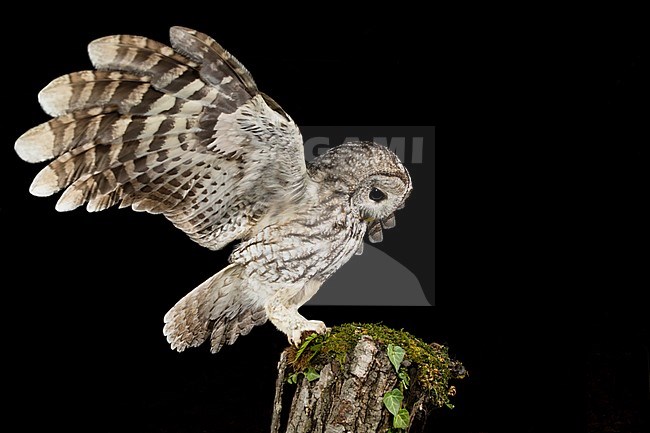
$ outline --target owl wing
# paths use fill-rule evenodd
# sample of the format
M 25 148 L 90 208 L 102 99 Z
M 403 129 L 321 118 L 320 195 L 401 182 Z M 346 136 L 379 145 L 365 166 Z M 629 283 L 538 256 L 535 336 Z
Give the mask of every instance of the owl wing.
M 172 48 L 144 37 L 123 35 L 104 37 L 90 43 L 87 51 L 96 70 L 77 72 L 55 79 L 39 93 L 39 103 L 53 119 L 28 131 L 17 140 L 15 150 L 23 160 L 30 162 L 52 161 L 34 179 L 29 191 L 36 196 L 48 196 L 65 189 L 56 206 L 58 211 L 68 211 L 85 204 L 88 211 L 100 211 L 115 205 L 164 215 L 199 244 L 216 250 L 236 239 L 242 238 L 268 210 L 288 200 L 298 200 L 303 193 L 307 175 L 301 135 L 295 123 L 273 100 L 261 92 L 244 66 L 207 35 L 181 27 L 173 27 L 170 32 Z

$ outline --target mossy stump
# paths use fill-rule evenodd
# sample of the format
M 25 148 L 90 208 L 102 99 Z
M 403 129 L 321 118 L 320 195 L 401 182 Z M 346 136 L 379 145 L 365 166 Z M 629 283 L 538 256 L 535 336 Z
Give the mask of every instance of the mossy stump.
M 335 327 L 325 335 L 312 334 L 305 339 L 299 348 L 290 347 L 283 352 L 279 361 L 271 433 L 354 433 L 417 432 L 422 431 L 429 411 L 439 407 L 454 408 L 449 399 L 455 394 L 455 387 L 448 381 L 462 378 L 467 374 L 461 363 L 450 359 L 447 347 L 434 343 L 428 344 L 404 331 L 399 331 L 377 324 L 350 323 Z M 290 407 L 283 409 L 283 401 L 287 402 L 291 398 Z M 292 396 L 282 396 L 284 392 L 293 392 Z

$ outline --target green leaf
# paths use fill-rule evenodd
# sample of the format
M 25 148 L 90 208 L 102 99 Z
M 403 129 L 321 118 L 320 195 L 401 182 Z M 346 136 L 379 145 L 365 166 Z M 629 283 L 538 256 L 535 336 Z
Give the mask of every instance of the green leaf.
M 385 394 L 383 398 L 383 402 L 386 407 L 390 413 L 396 416 L 399 410 L 400 410 L 401 404 L 404 398 L 403 393 L 398 389 L 394 389 L 389 391 Z
M 320 374 L 316 372 L 314 368 L 310 366 L 304 374 L 307 380 L 310 382 L 319 378 L 320 376 Z
M 396 372 L 398 372 L 402 361 L 403 361 L 405 354 L 405 350 L 399 346 L 395 345 L 389 344 L 387 348 L 387 353 L 390 361 L 394 367 Z
M 305 339 L 296 353 L 295 360 L 298 360 L 307 347 L 308 347 L 312 340 L 313 340 L 320 334 L 314 333 L 306 337 Z
M 404 429 L 408 427 L 410 421 L 410 417 L 409 412 L 405 409 L 400 409 L 397 414 L 395 414 L 393 421 L 393 427 L 397 428 L 401 428 Z
M 296 384 L 297 382 L 298 377 L 300 374 L 300 372 L 295 372 L 287 377 L 287 383 L 292 384 Z
M 407 372 L 403 369 L 402 369 L 398 372 L 398 376 L 404 388 L 408 389 L 408 387 L 410 383 L 410 378 Z
M 450 409 L 454 409 L 455 406 L 451 403 L 447 402 L 446 405 L 446 407 Z

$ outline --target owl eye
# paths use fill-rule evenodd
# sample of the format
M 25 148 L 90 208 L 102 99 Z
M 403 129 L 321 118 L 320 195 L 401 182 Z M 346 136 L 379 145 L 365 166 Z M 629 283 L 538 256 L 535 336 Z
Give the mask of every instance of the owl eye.
M 376 188 L 372 188 L 372 189 L 369 194 L 369 198 L 374 201 L 377 202 L 384 200 L 386 197 L 385 193 L 380 190 Z

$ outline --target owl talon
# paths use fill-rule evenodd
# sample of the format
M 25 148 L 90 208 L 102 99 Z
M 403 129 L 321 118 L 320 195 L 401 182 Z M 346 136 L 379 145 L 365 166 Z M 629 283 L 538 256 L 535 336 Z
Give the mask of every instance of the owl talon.
M 326 333 L 328 328 L 326 326 L 322 321 L 313 320 L 309 320 L 302 323 L 296 324 L 296 328 L 292 331 L 288 338 L 290 343 L 298 348 L 304 339 L 305 338 L 313 333 L 321 334 L 321 335 Z

